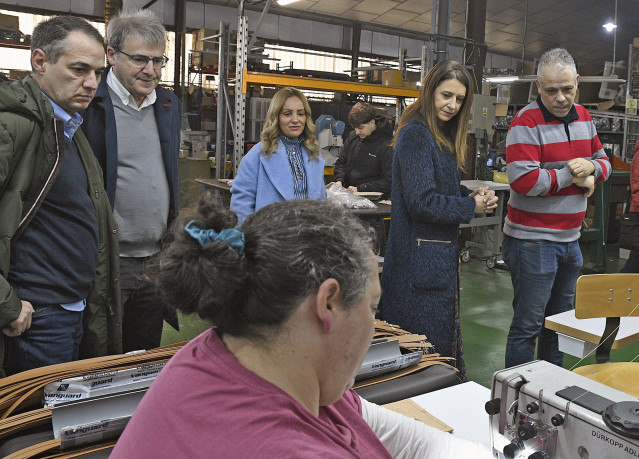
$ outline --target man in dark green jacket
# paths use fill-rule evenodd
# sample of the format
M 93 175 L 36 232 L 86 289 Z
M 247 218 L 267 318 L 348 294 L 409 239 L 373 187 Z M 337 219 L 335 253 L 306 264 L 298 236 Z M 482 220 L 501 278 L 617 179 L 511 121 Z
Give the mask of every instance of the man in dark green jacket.
M 14 373 L 50 364 L 121 352 L 121 313 L 118 279 L 118 251 L 117 232 L 102 180 L 102 172 L 82 131 L 78 129 L 82 121 L 77 112 L 87 107 L 95 92 L 105 67 L 104 42 L 99 32 L 84 19 L 60 16 L 41 23 L 33 30 L 31 51 L 32 74 L 21 81 L 0 81 L 0 326 L 1 332 L 0 375 Z

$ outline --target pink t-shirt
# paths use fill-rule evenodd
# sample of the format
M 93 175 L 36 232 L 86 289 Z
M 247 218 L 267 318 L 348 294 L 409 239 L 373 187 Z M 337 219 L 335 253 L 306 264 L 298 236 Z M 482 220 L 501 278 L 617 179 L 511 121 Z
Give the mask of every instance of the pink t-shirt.
M 212 329 L 196 337 L 175 355 L 164 368 L 139 405 L 112 453 L 110 458 L 168 458 L 189 457 L 251 458 L 290 457 L 323 458 L 391 458 L 389 453 L 362 417 L 360 400 L 353 391 L 348 391 L 335 404 L 321 408 L 318 417 L 311 414 L 303 406 L 282 390 L 242 366 L 228 350 Z

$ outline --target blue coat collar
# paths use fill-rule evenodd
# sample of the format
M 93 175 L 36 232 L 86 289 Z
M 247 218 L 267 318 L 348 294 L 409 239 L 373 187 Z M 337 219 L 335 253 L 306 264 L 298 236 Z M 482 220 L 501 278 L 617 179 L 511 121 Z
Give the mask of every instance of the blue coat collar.
M 295 200 L 294 194 L 293 179 L 287 154 L 284 146 L 281 140 L 278 140 L 278 144 L 276 152 L 268 158 L 262 154 L 260 159 L 265 172 L 276 190 L 283 196 L 285 200 Z M 309 155 L 306 149 L 302 146 L 302 152 L 305 168 L 307 173 L 307 177 L 316 177 L 318 173 L 323 176 L 324 170 L 324 160 L 320 158 L 317 160 L 309 160 Z M 309 199 L 317 199 L 321 194 L 323 189 L 323 185 L 312 180 L 307 180 L 307 191 Z

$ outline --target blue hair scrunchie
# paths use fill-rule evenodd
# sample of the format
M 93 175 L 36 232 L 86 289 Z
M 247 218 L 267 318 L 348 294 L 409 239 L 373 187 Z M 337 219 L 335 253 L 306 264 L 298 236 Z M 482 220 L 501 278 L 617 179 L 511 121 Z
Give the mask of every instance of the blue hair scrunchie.
M 212 242 L 218 240 L 226 242 L 237 251 L 240 256 L 243 255 L 245 242 L 244 233 L 234 228 L 230 228 L 224 229 L 219 232 L 212 229 L 203 229 L 197 220 L 191 220 L 185 227 L 186 232 L 194 239 L 198 241 L 203 247 Z

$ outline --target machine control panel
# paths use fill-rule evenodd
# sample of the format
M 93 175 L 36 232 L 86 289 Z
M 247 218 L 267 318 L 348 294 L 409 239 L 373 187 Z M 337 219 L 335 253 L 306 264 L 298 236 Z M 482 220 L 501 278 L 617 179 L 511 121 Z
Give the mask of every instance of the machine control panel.
M 495 456 L 501 459 L 554 459 L 639 458 L 639 401 L 631 396 L 544 361 L 536 361 L 494 373 L 490 399 L 486 404 L 486 411 L 490 416 L 492 450 Z

